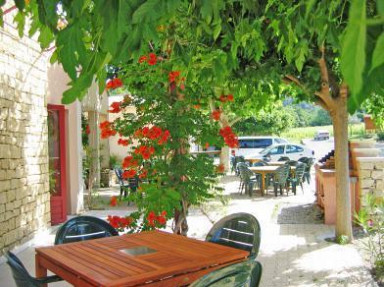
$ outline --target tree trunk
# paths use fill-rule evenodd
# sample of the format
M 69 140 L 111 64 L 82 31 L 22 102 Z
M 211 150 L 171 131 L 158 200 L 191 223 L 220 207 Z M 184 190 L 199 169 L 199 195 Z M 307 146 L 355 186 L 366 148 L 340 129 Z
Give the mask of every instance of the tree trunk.
M 336 212 L 336 237 L 340 239 L 340 236 L 347 236 L 349 241 L 353 239 L 352 226 L 351 201 L 349 177 L 349 158 L 348 135 L 348 123 L 347 100 L 347 90 L 342 88 L 339 97 L 336 99 L 337 107 L 331 114 L 333 121 L 335 148 L 335 152 L 336 200 L 337 211 Z
M 220 165 L 221 163 L 224 167 L 225 172 L 229 171 L 230 167 L 229 166 L 229 147 L 225 145 L 221 148 L 220 157 Z

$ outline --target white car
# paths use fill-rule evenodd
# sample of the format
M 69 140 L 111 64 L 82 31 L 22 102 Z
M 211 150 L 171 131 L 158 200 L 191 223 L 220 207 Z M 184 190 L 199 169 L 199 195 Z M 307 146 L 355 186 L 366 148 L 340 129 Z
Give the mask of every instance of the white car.
M 239 147 L 231 150 L 231 151 L 235 151 L 235 155 L 238 156 L 243 156 L 245 157 L 250 156 L 256 154 L 260 152 L 264 149 L 275 144 L 279 144 L 288 143 L 288 141 L 282 138 L 281 138 L 274 136 L 241 136 L 237 138 L 239 142 Z
M 284 144 L 279 144 L 273 145 L 262 150 L 259 154 L 255 154 L 254 156 L 250 156 L 246 157 L 246 160 L 257 159 L 269 161 L 278 161 L 282 157 L 286 157 L 292 160 L 297 160 L 303 157 L 314 157 L 314 151 L 304 146 L 297 144 L 286 143 Z

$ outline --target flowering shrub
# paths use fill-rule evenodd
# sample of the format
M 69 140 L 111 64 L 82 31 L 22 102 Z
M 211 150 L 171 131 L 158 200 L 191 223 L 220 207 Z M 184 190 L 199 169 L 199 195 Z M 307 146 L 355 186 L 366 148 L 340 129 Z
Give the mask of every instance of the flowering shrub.
M 238 144 L 237 139 L 229 126 L 220 129 L 219 121 L 221 113 L 221 105 L 233 101 L 233 95 L 210 96 L 216 99 L 217 109 L 210 114 L 209 102 L 201 95 L 206 92 L 199 84 L 188 85 L 188 78 L 176 64 L 168 59 L 168 54 L 157 55 L 153 52 L 139 57 L 137 61 L 119 67 L 119 77 L 113 80 L 119 79 L 130 92 L 132 96 L 126 96 L 123 101 L 112 103 L 109 113 L 120 113 L 113 123 L 106 121 L 100 124 L 101 134 L 103 138 L 119 134 L 118 143 L 123 146 L 135 143 L 127 149 L 127 154 L 122 163 L 124 178 L 137 178 L 140 182 L 139 188 L 136 192 L 130 193 L 127 200 L 136 203 L 138 211 L 123 218 L 109 217 L 109 222 L 118 229 L 133 232 L 164 227 L 167 219 L 174 218 L 173 230 L 177 233 L 186 234 L 188 229 L 186 219 L 189 206 L 196 205 L 213 197 L 218 190 L 215 186 L 217 177 L 224 172 L 224 166 L 215 167 L 212 158 L 204 154 L 189 154 L 191 139 L 202 146 L 207 145 L 221 146 L 225 143 L 234 148 Z M 137 109 L 135 114 L 126 114 L 125 109 L 128 105 L 132 105 Z M 137 223 L 141 217 L 142 223 Z
M 363 228 L 364 232 L 367 236 L 367 240 L 365 244 L 365 247 L 370 253 L 375 275 L 380 282 L 384 282 L 384 200 L 377 198 L 373 195 L 369 194 L 366 198 L 367 206 L 359 211 L 359 213 L 355 215 L 355 222 Z
M 143 218 L 142 222 L 139 223 L 141 215 L 139 212 L 133 212 L 128 216 L 122 217 L 118 216 L 114 216 L 108 215 L 107 220 L 111 226 L 115 228 L 117 231 L 122 232 L 132 233 L 151 230 L 158 228 L 164 228 L 166 224 L 167 219 L 166 218 L 166 211 L 162 211 L 160 214 L 156 215 L 152 210 L 147 216 Z

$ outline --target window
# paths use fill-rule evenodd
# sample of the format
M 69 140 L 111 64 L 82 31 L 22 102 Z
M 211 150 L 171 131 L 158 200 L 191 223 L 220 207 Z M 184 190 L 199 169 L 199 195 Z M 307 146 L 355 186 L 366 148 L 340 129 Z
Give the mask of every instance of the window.
M 273 148 L 272 148 L 269 153 L 272 155 L 280 154 L 284 154 L 284 146 L 278 146 Z
M 265 138 L 267 139 L 255 139 L 254 142 L 254 148 L 265 148 L 271 145 L 272 145 L 272 139 Z
M 303 148 L 299 147 L 300 146 L 291 145 L 287 145 L 286 152 L 287 153 L 294 153 L 303 152 Z
M 253 142 L 252 144 L 252 140 L 248 140 L 242 139 L 240 140 L 239 141 L 239 147 L 242 148 L 252 148 Z

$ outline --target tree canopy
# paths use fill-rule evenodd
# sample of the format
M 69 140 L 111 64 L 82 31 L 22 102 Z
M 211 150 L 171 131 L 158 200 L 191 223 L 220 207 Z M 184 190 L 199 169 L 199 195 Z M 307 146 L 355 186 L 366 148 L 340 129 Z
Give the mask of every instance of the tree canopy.
M 383 21 L 384 10 L 382 1 L 347 0 L 303 1 L 231 1 L 139 0 L 133 1 L 83 0 L 73 1 L 59 0 L 53 1 L 44 0 L 40 1 L 14 1 L 19 10 L 15 18 L 21 35 L 28 16 L 32 22 L 29 35 L 39 31 L 39 40 L 43 49 L 56 45 L 52 61 L 59 61 L 72 80 L 71 87 L 63 96 L 63 103 L 70 103 L 77 98 L 81 100 L 95 76 L 102 91 L 106 78 L 105 64 L 117 65 L 137 57 L 153 48 L 172 49 L 198 76 L 196 80 L 208 76 L 207 80 L 226 84 L 236 90 L 239 95 L 259 92 L 264 95 L 276 94 L 276 87 L 270 86 L 285 75 L 291 75 L 301 86 L 301 91 L 311 97 L 317 89 L 320 77 L 317 60 L 321 55 L 320 47 L 324 47 L 333 81 L 347 83 L 353 94 L 349 103 L 351 112 L 373 91 L 383 93 L 384 61 L 382 52 L 384 48 Z M 216 79 L 209 78 L 213 71 Z M 0 1 L 3 7 L 7 1 Z M 265 95 L 258 100 L 266 100 Z

